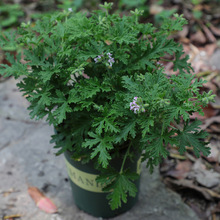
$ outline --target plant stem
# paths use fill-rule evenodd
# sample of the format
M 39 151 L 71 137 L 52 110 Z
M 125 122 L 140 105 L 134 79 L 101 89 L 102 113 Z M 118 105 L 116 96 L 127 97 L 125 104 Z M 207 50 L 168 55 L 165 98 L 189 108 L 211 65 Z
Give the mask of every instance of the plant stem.
M 138 16 L 136 14 L 135 22 L 136 20 L 136 24 L 138 24 Z
M 176 128 L 177 128 L 181 131 L 183 131 L 183 128 L 174 121 L 172 123 L 174 124 Z
M 120 174 L 122 174 L 124 167 L 125 162 L 129 153 L 132 141 L 131 143 L 130 141 L 129 146 L 124 156 L 121 168 L 120 170 Z
M 170 125 L 168 126 L 171 127 L 173 129 L 177 130 L 177 128 Z

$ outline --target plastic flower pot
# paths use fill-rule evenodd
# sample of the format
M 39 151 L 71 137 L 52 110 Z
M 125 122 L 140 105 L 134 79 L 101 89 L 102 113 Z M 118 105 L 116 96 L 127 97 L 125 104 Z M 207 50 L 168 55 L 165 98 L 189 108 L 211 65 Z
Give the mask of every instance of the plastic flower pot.
M 121 214 L 129 210 L 134 206 L 137 201 L 138 197 L 138 193 L 133 197 L 128 196 L 127 203 L 122 203 L 121 207 L 115 210 L 111 210 L 110 206 L 106 197 L 107 193 L 102 191 L 103 186 L 97 183 L 95 179 L 100 174 L 97 170 L 92 167 L 94 167 L 92 162 L 86 163 L 88 164 L 83 164 L 79 161 L 71 159 L 71 155 L 68 151 L 64 153 L 69 178 L 72 190 L 73 198 L 76 206 L 80 209 L 96 217 L 110 218 Z M 128 160 L 125 164 L 125 168 L 129 166 L 130 171 L 137 172 L 139 175 L 141 170 L 140 167 L 141 162 L 140 155 L 137 155 L 132 161 Z M 114 168 L 120 170 L 121 162 L 122 162 L 121 158 L 117 158 L 112 161 Z M 139 179 L 134 181 L 135 184 L 139 192 L 140 177 Z

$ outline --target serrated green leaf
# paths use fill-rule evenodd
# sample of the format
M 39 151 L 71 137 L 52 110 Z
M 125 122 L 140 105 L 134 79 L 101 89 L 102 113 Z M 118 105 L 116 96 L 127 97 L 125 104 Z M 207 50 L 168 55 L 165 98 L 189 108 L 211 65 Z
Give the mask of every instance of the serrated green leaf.
M 119 131 L 118 127 L 116 126 L 113 120 L 113 119 L 105 117 L 106 118 L 97 118 L 95 122 L 93 123 L 93 127 L 96 127 L 96 130 L 99 135 L 104 131 L 104 132 L 108 132 L 108 131 L 116 133 L 120 132 Z
M 132 121 L 131 121 L 128 123 L 127 124 L 124 128 L 122 128 L 120 133 L 116 136 L 115 141 L 117 143 L 121 142 L 122 140 L 126 141 L 128 137 L 129 133 L 133 139 L 134 137 L 135 139 L 136 134 L 135 125 L 136 125 L 136 121 L 134 120 Z
M 72 110 L 70 106 L 69 106 L 67 102 L 64 103 L 56 109 L 53 113 L 53 115 L 56 119 L 59 124 L 63 122 L 64 119 L 66 119 L 66 115 L 68 112 L 72 112 Z
M 184 54 L 182 51 L 178 51 L 176 54 L 176 60 L 173 62 L 174 64 L 173 70 L 175 71 L 179 70 L 181 72 L 179 73 L 184 73 L 184 69 L 185 70 L 188 72 L 191 72 L 189 71 L 193 68 L 186 62 L 189 60 L 189 56 L 187 55 L 183 58 L 180 57 Z
M 123 201 L 125 204 L 127 201 L 127 196 L 135 197 L 136 193 L 137 193 L 137 189 L 133 181 L 140 177 L 139 176 L 137 173 L 132 173 L 128 171 L 124 171 L 123 173 L 116 173 L 109 176 L 108 177 L 108 181 L 110 184 L 105 187 L 104 190 L 108 192 L 111 191 L 107 196 L 107 199 L 109 199 L 109 203 L 111 207 L 113 210 L 118 208 L 121 207 Z M 103 179 L 96 179 L 100 182 L 103 182 Z
M 84 147 L 88 147 L 89 149 L 93 149 L 93 151 L 91 154 L 91 159 L 92 159 L 97 156 L 98 156 L 98 160 L 100 164 L 101 164 L 103 168 L 107 168 L 109 161 L 111 158 L 109 151 L 109 150 L 113 149 L 112 141 L 115 139 L 112 137 L 102 137 L 92 132 L 88 132 L 89 136 L 93 138 L 87 139 L 86 139 L 82 146 Z
M 169 152 L 167 150 L 164 145 L 164 140 L 163 136 L 156 135 L 152 137 L 148 137 L 148 141 L 149 140 L 152 142 L 148 145 L 150 146 L 147 146 L 146 151 L 147 152 L 149 153 L 151 158 L 162 158 L 160 157 L 166 158 L 168 156 Z
M 141 121 L 140 126 L 141 124 L 142 132 L 142 136 L 143 138 L 146 136 L 146 132 L 147 134 L 150 130 L 150 127 L 154 125 L 154 121 L 152 117 L 148 117 L 146 121 Z
M 201 156 L 200 155 L 200 152 L 202 152 L 204 156 L 208 156 L 210 152 L 210 148 L 206 146 L 207 144 L 204 140 L 207 136 L 208 134 L 204 131 L 200 131 L 199 125 L 203 124 L 199 121 L 195 121 L 190 124 L 186 124 L 183 131 L 179 131 L 177 136 L 179 152 L 182 154 L 186 151 L 186 146 L 191 147 L 193 147 L 194 152 L 197 157 Z

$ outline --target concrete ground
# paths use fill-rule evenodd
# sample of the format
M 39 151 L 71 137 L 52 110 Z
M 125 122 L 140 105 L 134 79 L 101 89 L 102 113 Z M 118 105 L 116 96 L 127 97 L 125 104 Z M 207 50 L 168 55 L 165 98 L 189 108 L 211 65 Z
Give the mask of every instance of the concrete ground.
M 53 128 L 43 121 L 37 122 L 30 120 L 26 108 L 28 104 L 16 87 L 16 82 L 12 77 L 4 82 L 0 82 L 0 219 L 5 215 L 12 215 L 19 214 L 22 220 L 93 220 L 98 219 L 91 216 L 78 209 L 74 204 L 71 194 L 71 189 L 68 180 L 63 156 L 56 157 L 54 154 L 53 145 L 49 144 L 50 136 L 53 132 Z M 197 220 L 195 213 L 186 205 L 181 200 L 179 195 L 165 187 L 165 185 L 161 182 L 158 170 L 152 175 L 149 174 L 147 169 L 143 167 L 139 200 L 136 206 L 128 212 L 113 219 L 116 220 L 177 220 Z M 28 194 L 27 189 L 29 185 L 37 187 L 44 192 L 46 196 L 52 199 L 60 211 L 56 214 L 49 214 L 45 213 L 38 208 Z

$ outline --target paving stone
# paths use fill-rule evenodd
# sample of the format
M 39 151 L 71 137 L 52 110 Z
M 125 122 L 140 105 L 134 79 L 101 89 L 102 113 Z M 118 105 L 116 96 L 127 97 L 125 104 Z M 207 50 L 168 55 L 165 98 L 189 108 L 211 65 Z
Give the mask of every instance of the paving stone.
M 28 104 L 15 89 L 16 80 L 10 79 L 10 80 L 0 84 L 0 107 L 1 111 L 0 116 L 0 185 L 0 218 L 4 215 L 18 214 L 22 215 L 22 220 L 95 220 L 100 219 L 91 216 L 78 209 L 74 204 L 71 194 L 71 189 L 69 184 L 63 156 L 56 157 L 54 148 L 49 142 L 54 129 L 42 121 L 37 123 L 29 120 L 26 108 Z M 186 205 L 182 201 L 179 195 L 166 188 L 162 182 L 157 168 L 152 176 L 147 169 L 143 167 L 139 199 L 137 205 L 128 212 L 112 219 L 117 220 L 138 220 L 142 219 L 153 220 L 197 220 L 195 213 Z M 51 215 L 44 212 L 38 209 L 28 194 L 27 189 L 29 185 L 37 187 L 45 193 L 45 195 L 52 199 L 58 208 L 59 213 Z M 11 108 L 9 103 L 14 104 Z M 6 101 L 4 96 L 8 96 Z
M 12 78 L 0 83 L 0 116 L 2 117 L 9 118 L 12 120 L 22 120 L 32 123 L 34 122 L 29 119 L 27 108 L 29 105 L 25 98 L 22 97 L 22 93 L 19 90 L 16 85 L 17 81 L 13 78 Z

